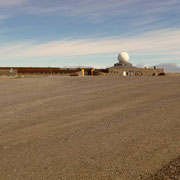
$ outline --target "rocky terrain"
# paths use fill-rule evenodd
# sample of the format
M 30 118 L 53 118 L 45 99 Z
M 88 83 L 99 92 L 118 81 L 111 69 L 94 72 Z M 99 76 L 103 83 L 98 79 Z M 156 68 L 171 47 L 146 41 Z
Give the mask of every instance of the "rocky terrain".
M 180 180 L 180 165 L 179 161 L 180 151 L 180 77 L 168 77 L 52 77 L 21 79 L 9 79 L 0 81 L 0 180 L 107 180 L 134 180 L 138 179 L 151 180 Z

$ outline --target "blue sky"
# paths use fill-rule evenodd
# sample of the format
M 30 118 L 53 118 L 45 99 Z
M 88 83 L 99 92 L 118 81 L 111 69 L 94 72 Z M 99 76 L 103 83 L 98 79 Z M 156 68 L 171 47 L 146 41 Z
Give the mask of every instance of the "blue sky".
M 134 64 L 152 65 L 161 64 L 176 64 L 180 67 L 180 1 L 178 0 L 95 0 L 4 0 L 0 0 L 0 66 L 63 66 L 86 65 L 97 67 L 107 67 L 113 65 L 117 60 L 117 56 L 120 51 L 127 51 L 130 55 L 130 61 Z

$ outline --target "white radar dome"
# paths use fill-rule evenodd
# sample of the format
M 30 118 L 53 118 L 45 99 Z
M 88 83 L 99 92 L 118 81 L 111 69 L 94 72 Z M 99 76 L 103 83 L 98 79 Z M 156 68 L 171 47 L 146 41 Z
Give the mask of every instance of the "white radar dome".
M 121 63 L 123 61 L 124 62 L 128 62 L 129 58 L 129 57 L 128 53 L 124 52 L 122 52 L 118 55 L 118 59 Z

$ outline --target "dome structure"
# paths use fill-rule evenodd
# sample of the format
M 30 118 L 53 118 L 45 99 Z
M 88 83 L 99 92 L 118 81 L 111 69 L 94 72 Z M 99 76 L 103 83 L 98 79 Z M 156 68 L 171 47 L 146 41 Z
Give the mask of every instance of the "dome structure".
M 114 65 L 115 68 L 135 68 L 132 64 L 127 61 L 129 61 L 129 57 L 128 53 L 124 52 L 121 52 L 120 54 L 119 52 L 118 59 L 119 62 L 115 64 Z
M 124 52 L 121 52 L 118 56 L 118 61 L 121 62 L 128 62 L 129 58 L 129 57 L 128 53 Z

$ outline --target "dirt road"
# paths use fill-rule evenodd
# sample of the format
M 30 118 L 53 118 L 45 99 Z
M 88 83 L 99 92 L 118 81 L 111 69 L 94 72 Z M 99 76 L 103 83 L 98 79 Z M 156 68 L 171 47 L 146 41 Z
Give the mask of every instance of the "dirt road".
M 180 77 L 69 77 L 47 77 L 45 78 L 4 80 L 0 82 L 0 180 L 91 180 L 126 180 L 147 179 L 158 172 L 171 162 L 176 160 L 180 155 Z M 168 178 L 180 178 L 177 174 Z M 165 173 L 164 178 L 168 176 Z

